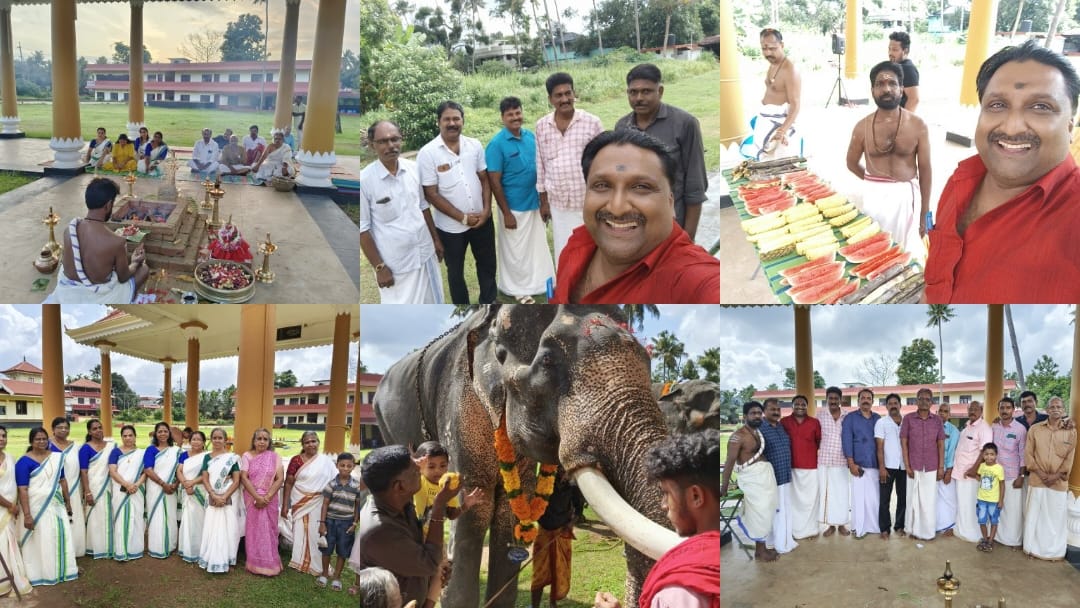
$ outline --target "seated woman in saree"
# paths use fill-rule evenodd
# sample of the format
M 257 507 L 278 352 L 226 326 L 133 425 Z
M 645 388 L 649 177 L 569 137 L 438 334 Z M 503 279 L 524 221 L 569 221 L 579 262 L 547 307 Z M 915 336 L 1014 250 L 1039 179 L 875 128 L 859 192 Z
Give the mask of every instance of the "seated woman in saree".
M 126 561 L 142 558 L 145 546 L 144 540 L 146 529 L 144 514 L 143 485 L 146 479 L 143 463 L 144 450 L 136 448 L 136 431 L 132 425 L 124 425 L 121 430 L 122 447 L 115 447 L 109 457 L 109 474 L 113 482 L 112 499 L 113 558 L 118 561 Z
M 23 529 L 19 540 L 27 576 L 33 586 L 51 585 L 76 579 L 78 574 L 69 520 L 72 514 L 67 484 L 64 474 L 62 456 L 50 450 L 48 433 L 41 426 L 30 430 L 30 450 L 16 462 L 15 473 L 19 500 L 23 517 Z
M 99 127 L 96 131 L 96 138 L 90 141 L 85 155 L 83 159 L 89 169 L 101 168 L 110 152 L 112 147 L 112 142 L 107 138 L 105 128 Z
M 71 541 L 74 547 L 76 557 L 80 557 L 86 554 L 86 537 L 85 518 L 83 502 L 83 489 L 81 481 L 78 447 L 75 442 L 69 440 L 70 424 L 66 417 L 55 417 L 51 424 L 53 436 L 49 446 L 52 451 L 61 454 L 63 459 L 64 473 L 69 490 L 71 510 L 73 514 L 71 521 Z
M 240 536 L 240 527 L 238 501 L 233 495 L 240 487 L 240 477 L 239 458 L 226 448 L 227 435 L 223 429 L 215 428 L 211 433 L 212 450 L 204 464 L 203 486 L 206 490 L 208 503 L 203 522 L 203 529 L 198 561 L 200 567 L 211 573 L 226 573 L 231 566 L 235 566 Z
M 265 185 L 276 175 L 292 178 L 296 176 L 296 168 L 292 158 L 292 152 L 288 145 L 284 143 L 284 136 L 280 131 L 273 135 L 273 141 L 263 152 L 260 158 L 251 169 L 255 172 L 256 181 Z
M 239 138 L 235 135 L 231 135 L 229 141 L 221 151 L 219 166 L 219 171 L 221 175 L 245 175 L 251 172 L 252 166 L 244 163 L 245 151 L 239 142 Z
M 115 447 L 113 442 L 104 440 L 104 427 L 98 419 L 92 419 L 87 422 L 86 441 L 79 450 L 80 485 L 82 500 L 85 508 L 86 554 L 96 559 L 112 558 L 113 532 L 111 525 L 112 505 L 111 481 L 109 475 L 109 458 Z
M 207 492 L 204 486 L 205 466 L 209 456 L 204 450 L 206 438 L 202 431 L 192 431 L 190 449 L 180 455 L 177 471 L 177 479 L 182 489 L 182 518 L 179 528 L 178 553 L 185 562 L 198 562 L 207 502 Z
M 101 168 L 108 171 L 123 172 L 135 171 L 137 164 L 135 146 L 131 143 L 126 134 L 121 133 L 112 149 L 111 154 L 106 159 Z
M 260 427 L 254 432 L 250 450 L 243 455 L 241 462 L 241 480 L 244 490 L 244 501 L 246 512 L 245 526 L 246 568 L 251 573 L 266 576 L 276 576 L 282 569 L 278 546 L 278 516 L 280 511 L 278 493 L 283 484 L 284 474 L 280 456 L 272 449 L 270 431 Z
M 292 458 L 286 470 L 281 515 L 287 521 L 292 532 L 292 554 L 288 567 L 317 576 L 322 574 L 322 569 L 319 548 L 319 517 L 323 503 L 322 490 L 337 474 L 335 462 L 330 456 L 319 452 L 319 439 L 316 431 L 305 431 L 301 437 L 302 453 Z
M 136 158 L 140 160 L 143 156 L 143 152 L 150 140 L 149 132 L 147 127 L 144 126 L 139 128 L 139 135 L 133 142 L 136 153 Z
M 140 172 L 148 174 L 153 172 L 167 157 L 169 149 L 163 140 L 163 134 L 159 131 L 155 131 L 152 140 L 144 144 L 140 150 L 140 158 L 138 164 L 138 168 Z
M 147 551 L 151 557 L 166 559 L 177 548 L 177 489 L 176 472 L 181 449 L 174 444 L 169 424 L 160 421 L 154 427 L 152 444 L 144 451 L 143 461 L 144 473 L 149 481 L 145 487 L 147 522 Z
M 0 554 L 10 571 L 15 587 L 21 595 L 32 592 L 32 585 L 27 577 L 22 556 L 18 543 L 18 536 L 20 529 L 17 525 L 19 510 L 19 503 L 15 475 L 15 460 L 7 455 L 4 451 L 7 445 L 7 429 L 0 424 Z M 12 590 L 12 580 L 0 581 L 0 597 L 8 595 Z

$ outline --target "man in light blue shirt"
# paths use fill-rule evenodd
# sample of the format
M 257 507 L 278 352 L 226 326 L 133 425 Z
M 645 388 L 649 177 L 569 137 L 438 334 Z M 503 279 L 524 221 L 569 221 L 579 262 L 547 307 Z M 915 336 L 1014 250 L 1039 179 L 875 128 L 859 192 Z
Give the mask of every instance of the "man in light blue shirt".
M 960 431 L 950 420 L 950 404 L 943 404 L 939 406 L 938 413 L 943 421 L 946 438 L 944 444 L 944 478 L 937 482 L 936 525 L 936 531 L 946 536 L 954 536 L 953 529 L 956 523 L 957 501 L 957 487 L 953 479 L 953 469 L 956 450 L 960 437 Z

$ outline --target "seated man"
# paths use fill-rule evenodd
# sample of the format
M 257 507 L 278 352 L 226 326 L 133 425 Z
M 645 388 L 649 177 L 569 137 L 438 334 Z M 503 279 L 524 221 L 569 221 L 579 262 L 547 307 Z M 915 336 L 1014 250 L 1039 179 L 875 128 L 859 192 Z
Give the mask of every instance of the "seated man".
M 155 131 L 152 139 L 143 148 L 140 153 L 139 169 L 145 173 L 150 173 L 156 169 L 167 157 L 169 151 L 168 147 L 163 140 L 163 134 L 159 131 Z
M 64 236 L 63 253 L 56 288 L 45 302 L 52 303 L 77 303 L 122 304 L 131 302 L 149 275 L 149 269 L 145 263 L 145 255 L 141 244 L 132 254 L 129 263 L 126 248 L 126 239 L 113 233 L 104 223 L 112 216 L 114 202 L 120 190 L 115 182 L 107 178 L 100 177 L 92 180 L 86 189 L 85 200 L 88 211 L 85 218 L 73 218 Z
M 266 140 L 258 135 L 259 129 L 257 125 L 251 125 L 249 129 L 249 135 L 244 137 L 242 143 L 245 150 L 245 164 L 254 165 L 259 161 L 267 144 Z
M 136 152 L 135 147 L 129 140 L 126 134 L 121 133 L 118 137 L 116 144 L 112 148 L 112 152 L 106 158 L 101 168 L 108 171 L 121 172 L 127 172 L 136 170 Z
M 246 175 L 251 171 L 252 167 L 244 162 L 245 153 L 242 147 L 239 143 L 239 138 L 235 135 L 231 135 L 228 143 L 221 151 L 219 166 L 220 174 L 225 175 Z
M 292 125 L 286 125 L 284 129 L 284 141 L 290 148 L 294 153 L 297 151 L 296 141 L 294 136 L 292 134 Z
M 217 143 L 211 139 L 211 131 L 208 127 L 202 130 L 202 139 L 195 142 L 192 155 L 192 159 L 188 162 L 192 173 L 199 173 L 208 177 L 217 172 L 218 168 L 219 149 Z
M 223 134 L 213 137 L 213 139 L 218 145 L 220 149 L 224 149 L 229 143 L 233 134 L 233 130 L 230 128 L 226 128 L 223 133 Z
M 634 130 L 602 132 L 586 146 L 581 160 L 586 182 L 583 216 L 584 225 L 575 229 L 561 255 L 557 267 L 557 284 L 552 303 L 720 303 L 720 263 L 692 241 L 674 219 L 674 199 L 671 185 L 675 180 L 676 160 L 665 145 L 648 134 Z
M 96 139 L 90 141 L 84 160 L 88 169 L 95 168 L 101 168 L 112 147 L 111 141 L 107 138 L 105 128 L 98 127 Z
M 295 177 L 296 173 L 295 164 L 292 160 L 292 155 L 290 147 L 284 143 L 284 134 L 278 131 L 273 137 L 273 143 L 266 147 L 258 161 L 251 169 L 256 172 L 255 178 L 264 184 L 270 181 L 274 176 Z

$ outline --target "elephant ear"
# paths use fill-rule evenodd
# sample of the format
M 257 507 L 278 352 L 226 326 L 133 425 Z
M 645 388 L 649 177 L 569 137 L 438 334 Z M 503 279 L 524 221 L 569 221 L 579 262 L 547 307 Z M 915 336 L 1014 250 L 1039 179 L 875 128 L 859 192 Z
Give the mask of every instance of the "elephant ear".
M 492 420 L 492 424 L 497 427 L 505 405 L 505 390 L 503 386 L 500 370 L 495 357 L 496 344 L 491 335 L 492 328 L 498 317 L 501 304 L 488 305 L 477 311 L 467 320 L 467 356 L 466 363 L 467 385 L 476 392 Z

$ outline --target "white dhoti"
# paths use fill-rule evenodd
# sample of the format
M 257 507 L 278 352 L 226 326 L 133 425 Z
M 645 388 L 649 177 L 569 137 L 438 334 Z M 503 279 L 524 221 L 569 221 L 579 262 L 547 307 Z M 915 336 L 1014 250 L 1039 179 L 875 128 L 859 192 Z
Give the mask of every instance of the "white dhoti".
M 910 535 L 916 538 L 924 540 L 931 540 L 935 537 L 936 485 L 936 471 L 914 471 L 914 480 L 908 477 L 907 492 L 907 506 L 905 520 L 905 525 Z
M 775 478 L 771 464 L 766 461 L 758 461 L 746 467 L 738 469 L 738 485 L 744 494 L 738 518 L 739 527 L 748 538 L 756 542 L 763 542 L 770 534 L 779 499 Z
M 208 165 L 204 168 L 199 168 L 196 164 L 194 159 L 190 159 L 188 163 L 191 172 L 208 175 L 218 172 L 219 168 L 219 163 L 216 161 L 210 161 Z
M 512 230 L 506 230 L 500 213 L 498 219 L 497 258 L 498 262 L 498 287 L 503 293 L 515 297 L 545 293 L 547 281 L 554 277 L 554 268 L 548 247 L 545 224 L 538 210 L 524 211 L 520 212 L 511 210 L 518 226 Z
M 818 470 L 819 476 L 820 520 L 829 526 L 846 526 L 850 520 L 851 476 L 847 468 L 843 466 L 819 466 Z
M 1028 487 L 1023 536 L 1023 549 L 1025 553 L 1042 559 L 1055 560 L 1061 559 L 1065 556 L 1067 545 L 1067 492 L 1032 486 Z
M 1006 480 L 1004 488 L 1004 503 L 999 518 L 999 525 L 995 539 L 1003 545 L 1016 547 L 1022 545 L 1024 523 L 1023 516 L 1024 505 L 1022 488 L 1012 488 L 1012 480 Z
M 772 530 L 767 537 L 766 546 L 773 548 L 779 553 L 788 553 L 798 546 L 792 535 L 792 516 L 790 504 L 791 483 L 778 485 L 778 495 L 777 508 L 773 520 Z
M 921 203 L 921 191 L 917 178 L 902 182 L 867 174 L 863 183 L 863 198 L 862 211 L 877 221 L 883 231 L 889 232 L 897 243 L 916 260 L 921 263 L 925 261 L 927 252 L 923 239 L 919 234 Z
M 869 533 L 875 534 L 880 532 L 879 519 L 880 489 L 880 479 L 876 469 L 866 469 L 861 477 L 852 477 L 852 527 L 856 537 L 861 537 Z
M 954 477 L 953 481 L 957 486 L 956 525 L 954 532 L 956 536 L 969 542 L 979 542 L 982 538 L 977 515 L 977 495 L 979 487 L 979 481 L 971 478 L 958 479 Z
M 569 210 L 559 209 L 552 206 L 550 210 L 553 236 L 554 256 L 555 265 L 557 270 L 560 255 L 574 229 L 583 224 L 583 210 L 579 209 Z
M 763 105 L 758 114 L 753 120 L 753 135 L 744 142 L 739 150 L 744 156 L 760 160 L 767 160 L 792 156 L 798 156 L 802 154 L 802 140 L 793 127 L 789 128 L 787 134 L 788 144 L 777 143 L 768 145 L 771 150 L 767 151 L 762 148 L 782 125 L 788 116 L 788 104 L 781 105 L 771 104 Z
M 409 272 L 393 272 L 394 285 L 386 288 L 379 288 L 380 304 L 444 304 L 444 294 L 442 281 L 437 256 L 433 255 L 418 268 Z
M 62 261 L 59 267 L 57 284 L 53 292 L 46 298 L 45 303 L 54 304 L 127 304 L 133 302 L 136 292 L 136 287 L 134 274 L 126 282 L 120 283 L 114 269 L 104 283 L 93 283 L 85 273 L 81 258 L 82 253 L 76 227 L 82 219 L 76 218 L 69 223 L 68 229 L 77 280 L 67 278 Z
M 819 512 L 819 485 L 817 469 L 792 469 L 792 481 L 790 485 L 789 500 L 792 535 L 796 540 L 811 537 L 815 537 L 820 533 Z
M 945 484 L 944 481 L 937 481 L 936 507 L 935 510 L 936 514 L 935 527 L 936 531 L 940 533 L 953 528 L 956 524 L 957 500 L 957 484 L 954 478 L 949 484 Z

